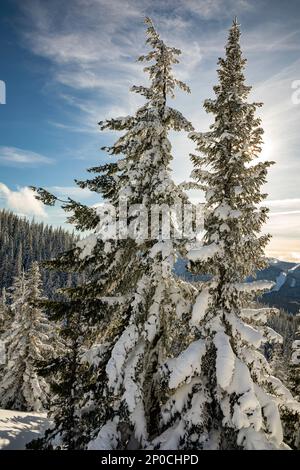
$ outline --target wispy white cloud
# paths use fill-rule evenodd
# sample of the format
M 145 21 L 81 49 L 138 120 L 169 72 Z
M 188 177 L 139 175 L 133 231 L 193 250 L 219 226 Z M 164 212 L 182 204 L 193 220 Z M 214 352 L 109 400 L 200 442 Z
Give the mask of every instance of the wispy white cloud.
M 198 86 L 202 87 L 207 75 L 206 70 L 199 70 L 203 57 L 213 56 L 217 58 L 223 50 L 226 32 L 219 20 L 228 19 L 228 26 L 233 15 L 253 11 L 253 3 L 248 0 L 167 0 L 163 4 L 158 0 L 130 0 L 125 3 L 121 0 L 74 0 L 64 7 L 60 2 L 56 4 L 60 7 L 55 9 L 55 0 L 51 4 L 35 0 L 29 0 L 22 7 L 27 16 L 28 26 L 25 36 L 26 43 L 34 53 L 50 60 L 54 66 L 52 70 L 52 79 L 61 85 L 69 87 L 68 95 L 74 94 L 73 104 L 69 100 L 69 105 L 78 107 L 78 98 L 75 93 L 83 91 L 93 92 L 92 101 L 85 95 L 85 104 L 73 120 L 80 121 L 80 126 L 72 124 L 66 126 L 67 130 L 95 131 L 95 125 L 109 110 L 113 112 L 116 107 L 125 110 L 125 114 L 129 114 L 131 105 L 134 100 L 128 90 L 134 84 L 144 82 L 145 78 L 140 65 L 135 62 L 138 55 L 145 52 L 143 17 L 148 14 L 154 18 L 163 37 L 171 44 L 182 49 L 184 53 L 181 58 L 181 63 L 176 69 L 176 73 L 179 78 L 188 81 L 195 93 Z M 198 18 L 208 20 L 218 20 L 212 30 L 203 31 L 197 24 Z M 274 41 L 273 31 L 266 32 L 265 27 L 265 35 L 260 42 L 261 47 Z M 254 44 L 253 48 L 258 47 L 257 37 L 254 33 L 252 38 L 247 38 L 246 45 Z M 109 99 L 110 107 L 105 104 Z
M 281 213 L 283 212 L 288 213 L 299 212 L 300 210 L 300 198 L 287 198 L 289 199 L 272 200 L 268 200 L 263 204 L 270 208 L 272 214 Z
M 253 3 L 248 0 L 188 0 L 183 3 L 184 7 L 190 10 L 191 13 L 196 14 L 201 17 L 205 19 L 213 19 L 223 17 L 229 17 L 231 18 L 233 14 L 237 15 L 241 12 L 246 10 L 250 10 L 254 7 Z
M 45 164 L 52 164 L 53 160 L 41 154 L 26 150 L 13 147 L 0 146 L 0 165 L 9 166 L 37 166 Z
M 270 208 L 270 216 L 264 228 L 264 232 L 272 234 L 272 238 L 267 248 L 267 254 L 272 257 L 294 261 L 298 261 L 294 253 L 300 252 L 300 198 L 294 198 L 296 199 L 269 200 L 264 204 Z
M 184 48 L 185 52 L 181 66 L 178 71 L 180 77 L 186 80 L 201 61 L 203 53 L 211 48 L 220 50 L 223 37 L 219 35 L 218 45 L 215 46 L 215 34 L 210 34 L 203 44 L 198 42 L 191 19 L 186 16 L 192 14 L 202 18 L 212 18 L 218 11 L 218 18 L 233 14 L 233 11 L 249 8 L 249 2 L 242 0 L 237 2 L 232 0 L 190 0 L 186 1 L 178 0 L 166 1 L 163 6 L 160 1 L 130 0 L 125 5 L 123 0 L 74 0 L 68 4 L 66 10 L 59 1 L 60 16 L 56 15 L 55 0 L 49 4 L 36 0 L 30 0 L 22 7 L 27 16 L 28 24 L 24 39 L 34 53 L 51 61 L 54 66 L 52 70 L 52 77 L 56 82 L 74 89 L 99 91 L 123 104 L 128 102 L 128 88 L 135 83 L 145 79 L 142 72 L 142 67 L 134 61 L 144 50 L 144 34 L 143 17 L 147 14 L 151 14 L 163 31 L 163 36 L 177 47 Z M 168 6 L 172 14 L 167 15 L 163 12 Z M 211 40 L 213 44 L 204 44 Z
M 16 192 L 10 189 L 4 184 L 0 182 L 0 198 L 3 198 L 6 204 L 6 207 L 18 213 L 19 213 L 31 216 L 48 217 L 42 203 L 36 199 L 34 193 L 30 188 L 26 187 L 19 188 Z
M 282 237 L 290 239 L 299 240 L 300 244 L 300 236 L 299 238 L 300 230 L 300 221 L 299 212 L 284 212 L 282 213 L 271 213 L 268 221 L 265 227 L 264 226 L 264 231 L 269 232 L 276 237 Z
M 187 116 L 198 130 L 206 130 L 211 119 L 203 111 L 202 103 L 204 99 L 213 95 L 212 87 L 216 82 L 216 71 L 217 58 L 223 54 L 226 35 L 226 25 L 235 14 L 243 16 L 245 12 L 252 18 L 242 36 L 242 47 L 249 59 L 247 74 L 254 85 L 253 99 L 266 103 L 261 113 L 265 130 L 264 158 L 275 160 L 276 164 L 270 170 L 266 190 L 270 196 L 271 217 L 267 228 L 280 243 L 293 237 L 294 242 L 299 233 L 299 217 L 297 204 L 300 196 L 298 178 L 300 163 L 298 156 L 299 138 L 300 106 L 293 105 L 291 98 L 291 85 L 293 80 L 299 79 L 299 63 L 294 54 L 300 49 L 300 31 L 296 23 L 286 23 L 276 16 L 264 15 L 271 1 L 254 2 L 247 0 L 160 0 L 77 0 L 63 4 L 57 0 L 46 2 L 39 0 L 27 0 L 22 7 L 27 16 L 26 44 L 36 54 L 48 60 L 51 66 L 49 75 L 56 86 L 60 97 L 70 110 L 70 122 L 54 122 L 53 124 L 68 131 L 88 133 L 91 141 L 99 148 L 100 138 L 97 122 L 106 117 L 132 114 L 140 102 L 138 96 L 129 92 L 130 85 L 144 83 L 146 79 L 141 66 L 134 61 L 138 55 L 145 52 L 143 18 L 146 14 L 152 16 L 163 37 L 170 44 L 182 49 L 181 63 L 174 70 L 178 77 L 188 82 L 192 89 L 191 97 L 178 93 L 175 106 Z M 176 180 L 181 181 L 188 178 L 191 168 L 187 153 L 194 150 L 194 145 L 183 133 L 171 136 L 174 156 L 173 167 Z M 291 52 L 290 60 L 283 56 L 283 52 Z M 289 250 L 300 251 L 297 247 L 290 246 Z M 80 154 L 80 148 L 75 148 L 76 153 Z
M 60 198 L 66 198 L 68 197 L 73 198 L 77 198 L 80 200 L 85 200 L 90 198 L 94 196 L 93 192 L 85 188 L 86 189 L 81 189 L 80 187 L 74 186 L 53 186 L 46 188 L 46 189 Z

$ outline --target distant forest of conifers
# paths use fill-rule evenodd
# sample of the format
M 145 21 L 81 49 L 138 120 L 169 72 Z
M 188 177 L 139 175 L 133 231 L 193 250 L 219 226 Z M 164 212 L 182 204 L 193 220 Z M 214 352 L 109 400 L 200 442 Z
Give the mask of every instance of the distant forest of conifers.
M 19 275 L 23 268 L 26 272 L 33 261 L 40 261 L 49 260 L 61 253 L 70 248 L 76 239 L 74 235 L 61 228 L 54 228 L 45 224 L 36 222 L 17 216 L 10 212 L 5 210 L 0 210 L 0 289 L 7 288 L 11 285 L 14 277 Z M 71 282 L 70 275 L 63 273 L 54 272 L 43 269 L 42 271 L 44 290 L 44 294 L 51 298 L 56 289 Z

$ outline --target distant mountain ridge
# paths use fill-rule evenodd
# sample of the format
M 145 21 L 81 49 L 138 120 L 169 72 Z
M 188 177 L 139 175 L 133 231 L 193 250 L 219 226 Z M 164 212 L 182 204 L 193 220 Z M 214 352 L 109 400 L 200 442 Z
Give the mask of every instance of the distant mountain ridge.
M 263 301 L 269 305 L 283 308 L 287 311 L 294 314 L 298 313 L 300 310 L 300 264 L 283 262 L 284 261 L 271 260 L 269 267 L 262 271 L 257 273 L 257 278 L 262 279 L 263 278 L 273 280 L 276 284 L 272 291 L 263 295 Z
M 300 309 L 300 264 L 273 259 L 269 259 L 269 266 L 265 269 L 257 272 L 256 279 L 261 280 L 269 280 L 275 282 L 274 288 L 269 292 L 264 294 L 260 300 L 265 304 L 279 308 L 282 308 L 288 312 L 294 314 L 298 313 Z M 195 282 L 207 279 L 207 276 L 200 276 L 191 274 L 187 269 L 187 262 L 183 258 L 177 261 L 175 268 L 175 273 L 179 276 L 191 282 Z
M 48 260 L 69 249 L 78 238 L 61 228 L 56 229 L 41 223 L 31 222 L 27 219 L 19 217 L 12 213 L 5 210 L 0 210 L 0 294 L 2 288 L 10 286 L 14 276 L 19 274 L 22 269 L 27 270 L 32 261 Z M 283 309 L 292 314 L 298 313 L 300 309 L 300 264 L 273 259 L 269 259 L 269 265 L 266 269 L 257 272 L 257 280 L 270 280 L 275 282 L 274 289 L 262 296 L 261 301 L 268 305 Z M 43 270 L 43 277 L 44 291 L 47 296 L 52 297 L 56 289 L 68 283 L 74 283 L 74 277 L 64 273 L 59 273 Z M 175 266 L 175 273 L 180 277 L 192 282 L 206 280 L 208 276 L 193 275 L 187 269 L 187 260 L 179 259 Z

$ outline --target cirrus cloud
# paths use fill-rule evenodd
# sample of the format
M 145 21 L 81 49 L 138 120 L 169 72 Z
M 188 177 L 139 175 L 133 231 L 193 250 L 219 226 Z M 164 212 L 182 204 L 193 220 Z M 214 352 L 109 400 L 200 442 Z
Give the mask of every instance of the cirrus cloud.
M 49 164 L 53 163 L 53 160 L 41 154 L 26 150 L 20 149 L 20 148 L 4 146 L 0 146 L 0 165 L 7 166 L 38 166 L 44 164 Z
M 94 193 L 88 189 L 86 188 L 82 188 L 75 186 L 51 186 L 53 187 L 48 187 L 47 190 L 57 195 L 57 196 L 67 198 L 67 197 L 74 198 L 85 199 L 83 200 L 88 199 L 92 197 Z

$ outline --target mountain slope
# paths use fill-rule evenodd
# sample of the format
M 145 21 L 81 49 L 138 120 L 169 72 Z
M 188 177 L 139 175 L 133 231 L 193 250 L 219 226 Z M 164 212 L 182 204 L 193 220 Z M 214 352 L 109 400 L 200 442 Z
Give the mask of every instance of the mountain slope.
M 269 266 L 265 269 L 257 272 L 256 278 L 259 280 L 269 280 L 275 282 L 274 288 L 269 292 L 263 295 L 260 300 L 264 303 L 268 305 L 283 309 L 290 313 L 295 314 L 300 310 L 300 265 L 294 263 L 271 259 L 269 261 Z M 206 279 L 206 276 L 193 276 L 187 269 L 187 261 L 182 259 L 177 261 L 175 268 L 175 273 L 179 276 L 191 282 L 198 282 Z
M 271 292 L 263 295 L 263 301 L 269 305 L 283 308 L 287 311 L 294 314 L 300 311 L 300 264 L 295 264 L 292 266 L 284 266 L 278 261 L 280 273 L 277 270 L 277 275 L 275 279 L 276 285 Z M 268 269 L 261 272 L 258 276 L 262 276 L 265 274 L 269 274 L 268 271 L 274 270 L 274 265 L 271 265 Z

